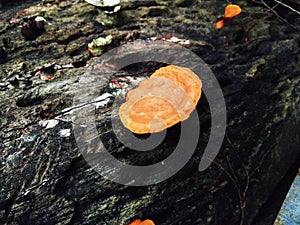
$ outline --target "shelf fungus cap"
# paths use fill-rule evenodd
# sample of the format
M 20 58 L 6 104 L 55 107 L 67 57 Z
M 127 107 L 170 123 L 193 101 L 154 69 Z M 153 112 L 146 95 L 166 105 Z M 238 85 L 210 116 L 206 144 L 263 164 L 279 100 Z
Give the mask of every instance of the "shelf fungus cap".
M 170 66 L 163 67 L 155 71 L 151 76 L 152 77 L 163 77 L 168 79 L 172 81 L 176 84 L 183 88 L 186 93 L 190 96 L 195 106 L 197 105 L 197 103 L 201 96 L 201 93 L 202 83 L 199 77 L 191 70 L 189 68 L 172 65 L 168 65 Z
M 241 10 L 240 6 L 233 4 L 228 4 L 225 8 L 224 18 L 232 18 L 238 15 L 242 12 L 242 8 Z
M 131 131 L 138 134 L 159 132 L 181 121 L 186 120 L 194 109 L 201 95 L 201 82 L 197 75 L 190 70 L 186 68 L 175 66 L 168 66 L 158 70 L 148 79 L 141 82 L 138 87 L 128 92 L 126 98 L 126 102 L 122 104 L 119 110 L 119 115 L 123 125 Z
M 135 220 L 128 225 L 155 225 L 153 221 L 148 219 L 147 219 L 143 221 L 139 219 Z

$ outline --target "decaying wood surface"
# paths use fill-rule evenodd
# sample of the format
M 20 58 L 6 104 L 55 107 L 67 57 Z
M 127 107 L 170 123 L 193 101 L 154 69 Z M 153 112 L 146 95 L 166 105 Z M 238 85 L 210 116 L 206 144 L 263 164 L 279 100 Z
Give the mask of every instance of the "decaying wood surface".
M 227 2 L 186 0 L 166 1 L 153 0 L 139 1 L 121 1 L 121 10 L 111 14 L 104 13 L 111 8 L 98 8 L 81 0 L 43 1 L 30 0 L 2 4 L 0 19 L 0 34 L 3 41 L 0 50 L 0 128 L 0 224 L 108 224 L 125 225 L 137 218 L 152 220 L 158 225 L 202 224 L 213 225 L 272 224 L 289 181 L 296 173 L 299 166 L 300 58 L 299 16 L 294 12 L 279 6 L 275 9 L 287 23 L 263 5 L 247 1 L 237 1 L 243 11 L 238 17 L 227 21 L 222 29 L 216 30 L 213 24 L 222 13 Z M 202 96 L 197 106 L 201 124 L 201 133 L 196 151 L 189 163 L 179 172 L 168 180 L 155 185 L 140 187 L 119 185 L 103 178 L 87 164 L 77 147 L 72 129 L 72 118 L 66 109 L 72 107 L 76 85 L 85 71 L 99 61 L 88 50 L 88 45 L 94 38 L 112 36 L 110 43 L 96 49 L 99 55 L 108 50 L 134 40 L 157 40 L 175 42 L 193 51 L 209 65 L 221 85 L 226 102 L 228 119 L 225 139 L 218 156 L 207 170 L 199 173 L 198 166 L 209 137 L 210 127 L 210 114 L 205 96 Z M 123 147 L 115 138 L 110 126 L 110 105 L 109 100 L 107 105 L 97 108 L 96 119 L 99 134 L 109 151 L 120 160 L 127 160 L 134 164 L 151 164 L 169 156 L 174 146 L 174 140 L 179 137 L 180 124 L 170 128 L 165 142 L 151 153 L 139 153 Z M 156 61 L 129 66 L 100 80 L 103 93 L 110 93 L 112 84 L 121 86 L 132 78 L 140 79 L 148 76 L 162 65 Z M 27 21 L 33 21 L 38 16 L 42 17 L 45 30 L 34 40 L 26 41 L 20 32 L 23 25 L 23 35 L 32 35 Z

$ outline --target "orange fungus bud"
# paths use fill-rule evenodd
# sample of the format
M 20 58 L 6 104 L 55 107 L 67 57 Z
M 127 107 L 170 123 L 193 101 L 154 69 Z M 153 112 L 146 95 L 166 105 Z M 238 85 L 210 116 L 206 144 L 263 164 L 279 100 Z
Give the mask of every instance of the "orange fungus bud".
M 219 29 L 223 27 L 224 25 L 224 19 L 220 19 L 222 20 L 218 20 L 215 25 L 216 28 Z

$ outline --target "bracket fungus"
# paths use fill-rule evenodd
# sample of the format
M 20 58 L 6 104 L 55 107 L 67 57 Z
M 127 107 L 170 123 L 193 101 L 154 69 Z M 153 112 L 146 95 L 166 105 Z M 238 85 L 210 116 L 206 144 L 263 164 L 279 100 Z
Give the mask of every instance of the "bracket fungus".
M 155 225 L 153 221 L 148 219 L 147 219 L 143 221 L 139 219 L 135 220 L 128 225 Z
M 149 79 L 144 80 L 134 89 L 129 91 L 126 96 L 126 102 L 122 104 L 119 110 L 119 116 L 124 126 L 134 133 L 141 134 L 159 132 L 174 125 L 179 122 L 187 119 L 196 106 L 201 94 L 202 83 L 199 77 L 189 69 L 184 67 L 170 65 L 157 70 L 151 75 Z
M 223 27 L 226 20 L 229 19 L 230 19 L 238 15 L 242 12 L 242 8 L 241 10 L 240 6 L 233 4 L 228 4 L 225 8 L 224 16 L 223 17 L 218 19 L 215 25 L 217 29 L 219 29 Z

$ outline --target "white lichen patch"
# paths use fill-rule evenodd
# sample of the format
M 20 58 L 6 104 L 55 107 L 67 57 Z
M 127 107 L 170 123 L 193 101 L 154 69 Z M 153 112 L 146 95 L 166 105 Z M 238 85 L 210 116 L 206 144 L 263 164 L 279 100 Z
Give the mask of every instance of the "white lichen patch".
M 179 38 L 175 36 L 171 36 L 169 37 L 165 37 L 159 38 L 155 37 L 151 37 L 150 40 L 154 41 L 160 39 L 158 40 L 166 41 L 172 43 L 176 43 L 183 46 L 186 46 L 191 44 L 190 40 L 184 39 Z
M 36 140 L 34 139 L 36 139 L 38 135 L 36 134 L 31 134 L 29 135 L 22 135 L 22 137 L 25 143 L 26 142 L 32 142 Z
M 39 121 L 39 125 L 43 128 L 48 129 L 50 129 L 56 126 L 59 122 L 59 120 L 53 119 L 48 119 L 50 120 L 45 120 Z
M 93 5 L 101 7 L 112 7 L 117 5 L 120 4 L 120 0 L 84 0 L 87 2 Z
M 71 129 L 61 129 L 59 132 L 59 136 L 62 137 L 67 137 L 71 135 Z
M 103 94 L 98 97 L 94 99 L 93 103 L 95 106 L 97 110 L 98 108 L 106 106 L 111 100 L 111 97 L 113 97 L 113 95 L 109 93 L 105 93 Z
M 117 12 L 122 8 L 120 7 L 122 6 L 118 5 L 114 7 L 113 11 L 109 11 L 105 10 L 104 12 L 108 14 L 112 14 Z
M 46 19 L 45 18 L 41 16 L 37 16 L 35 19 L 35 21 L 40 22 L 46 22 Z
M 85 0 L 86 2 L 96 6 L 103 7 L 110 7 L 114 6 L 119 5 L 121 1 L 119 0 Z

